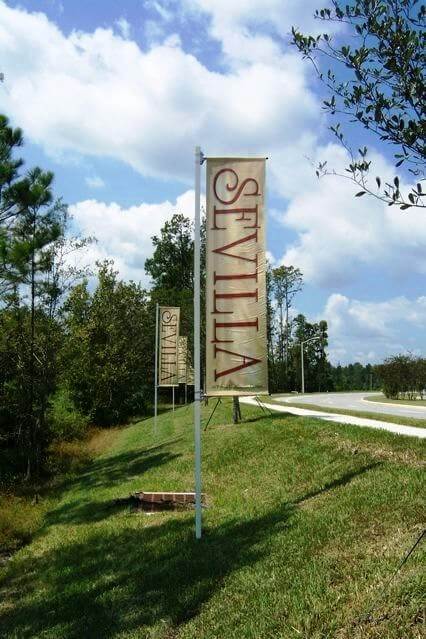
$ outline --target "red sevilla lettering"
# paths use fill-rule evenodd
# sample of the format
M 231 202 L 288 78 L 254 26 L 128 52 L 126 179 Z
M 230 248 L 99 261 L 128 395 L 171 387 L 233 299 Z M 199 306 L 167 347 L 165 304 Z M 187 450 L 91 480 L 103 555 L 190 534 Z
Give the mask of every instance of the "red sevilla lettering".
M 257 229 L 254 233 L 230 243 L 222 247 L 217 248 L 212 251 L 213 253 L 217 253 L 228 256 L 233 258 L 242 260 L 250 262 L 257 262 L 257 254 L 254 258 L 250 258 L 226 252 L 227 250 L 239 245 L 243 244 L 252 240 L 258 241 L 258 234 Z
M 242 364 L 233 367 L 219 372 L 215 368 L 215 381 L 221 377 L 225 376 L 261 362 L 261 359 L 254 358 L 250 356 L 237 353 L 226 350 L 215 346 L 215 357 L 219 352 L 238 357 L 242 358 Z
M 225 322 L 218 322 L 215 318 L 214 323 L 214 338 L 210 343 L 231 343 L 235 340 L 224 340 L 218 339 L 217 334 L 217 328 L 234 328 L 251 327 L 255 327 L 258 331 L 258 318 L 255 319 L 257 320 L 249 321 Z

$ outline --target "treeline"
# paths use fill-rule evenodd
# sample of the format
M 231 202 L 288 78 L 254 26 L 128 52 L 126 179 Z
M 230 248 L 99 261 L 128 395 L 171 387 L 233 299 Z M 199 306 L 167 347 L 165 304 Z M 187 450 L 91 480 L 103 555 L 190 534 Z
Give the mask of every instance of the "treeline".
M 269 383 L 271 392 L 300 392 L 302 387 L 301 372 L 301 345 L 303 341 L 305 392 L 347 391 L 380 390 L 382 382 L 379 369 L 370 364 L 364 365 L 358 362 L 353 364 L 333 366 L 328 360 L 327 352 L 328 340 L 328 326 L 325 320 L 314 323 L 309 323 L 304 315 L 291 316 L 295 299 L 303 287 L 303 275 L 298 268 L 284 265 L 276 268 L 269 268 L 267 275 L 268 307 L 268 339 Z
M 300 391 L 302 387 L 301 343 L 306 342 L 303 347 L 305 392 L 327 391 L 331 387 L 330 365 L 327 359 L 327 353 L 326 349 L 328 344 L 327 322 L 310 323 L 302 313 L 292 318 L 292 311 L 295 298 L 302 289 L 303 285 L 303 275 L 298 268 L 284 265 L 276 268 L 268 268 L 267 277 L 267 305 L 268 321 L 267 325 L 268 341 L 269 381 L 270 392 L 279 392 Z
M 381 380 L 376 367 L 370 364 L 364 365 L 358 362 L 344 366 L 339 365 L 331 367 L 331 375 L 332 389 L 328 390 L 341 391 L 358 391 L 379 390 L 381 387 Z
M 53 193 L 53 175 L 38 168 L 25 171 L 18 153 L 23 141 L 21 130 L 11 127 L 5 117 L 0 116 L 0 447 L 14 463 L 14 472 L 23 473 L 29 478 L 42 472 L 50 443 L 82 436 L 90 423 L 100 426 L 122 423 L 133 415 L 143 415 L 149 411 L 153 393 L 155 313 L 156 303 L 180 306 L 182 310 L 181 333 L 192 337 L 192 274 L 193 252 L 191 223 L 181 215 L 176 215 L 164 226 L 159 237 L 153 237 L 154 253 L 145 265 L 152 282 L 149 292 L 136 283 L 121 281 L 111 262 L 98 263 L 95 273 L 74 265 L 84 263 L 84 249 L 93 239 L 70 238 L 67 206 Z
M 416 357 L 412 355 L 404 355 L 400 354 L 386 359 L 383 364 L 377 366 L 376 370 L 382 381 L 382 388 L 386 397 L 393 399 L 403 399 L 414 400 L 418 398 L 423 399 L 426 394 L 426 358 Z

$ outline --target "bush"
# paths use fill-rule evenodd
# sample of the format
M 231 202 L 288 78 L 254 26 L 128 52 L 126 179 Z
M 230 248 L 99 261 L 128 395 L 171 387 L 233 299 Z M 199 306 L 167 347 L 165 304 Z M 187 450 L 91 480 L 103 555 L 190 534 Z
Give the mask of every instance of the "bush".
M 144 410 L 144 398 L 139 396 L 141 391 L 153 374 L 154 307 L 149 305 L 146 292 L 137 284 L 120 282 L 110 264 L 106 262 L 99 266 L 98 286 L 92 295 L 85 283 L 75 287 L 67 299 L 64 309 L 66 337 L 63 353 L 63 367 L 66 384 L 74 404 L 98 426 L 108 426 L 124 423 L 133 414 Z
M 79 411 L 75 406 L 67 390 L 61 389 L 54 394 L 47 416 L 50 435 L 54 441 L 70 441 L 76 439 L 81 439 L 86 433 L 89 422 L 88 418 Z
M 417 358 L 411 355 L 396 355 L 385 360 L 384 363 L 376 367 L 376 371 L 382 380 L 383 384 L 383 391 L 386 397 L 393 399 L 399 399 L 403 398 L 411 400 L 415 400 L 419 394 L 422 399 L 426 383 L 426 360 L 423 358 Z

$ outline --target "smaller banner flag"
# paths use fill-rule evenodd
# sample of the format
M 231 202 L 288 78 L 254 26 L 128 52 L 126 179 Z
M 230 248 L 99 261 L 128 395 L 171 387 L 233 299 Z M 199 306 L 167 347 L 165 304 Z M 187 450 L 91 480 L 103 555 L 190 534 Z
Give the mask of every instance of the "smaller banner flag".
M 178 383 L 183 384 L 187 383 L 188 354 L 188 338 L 185 336 L 179 336 L 178 341 Z
M 178 386 L 178 343 L 179 333 L 180 311 L 180 307 L 160 307 L 159 312 L 159 350 L 158 385 L 162 387 Z

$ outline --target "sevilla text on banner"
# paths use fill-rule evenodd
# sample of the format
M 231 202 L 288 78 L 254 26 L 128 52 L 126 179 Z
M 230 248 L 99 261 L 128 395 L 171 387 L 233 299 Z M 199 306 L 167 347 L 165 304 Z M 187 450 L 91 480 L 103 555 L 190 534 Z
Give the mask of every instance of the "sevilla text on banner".
M 180 308 L 174 307 L 160 307 L 159 312 L 159 350 L 158 385 L 162 387 L 178 386 L 178 344 L 179 332 Z
M 206 309 L 206 395 L 237 395 L 264 394 L 268 393 L 266 328 L 265 231 L 264 195 L 265 187 L 265 159 L 245 159 L 215 158 L 207 160 L 207 254 Z
M 178 384 L 187 384 L 188 353 L 188 338 L 185 336 L 179 336 L 178 343 Z

